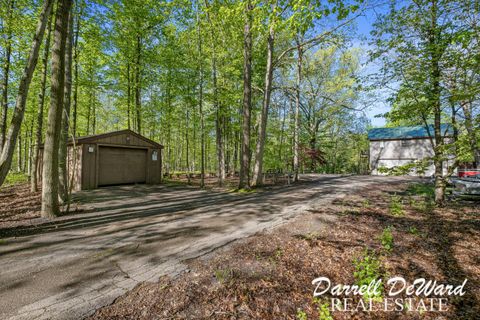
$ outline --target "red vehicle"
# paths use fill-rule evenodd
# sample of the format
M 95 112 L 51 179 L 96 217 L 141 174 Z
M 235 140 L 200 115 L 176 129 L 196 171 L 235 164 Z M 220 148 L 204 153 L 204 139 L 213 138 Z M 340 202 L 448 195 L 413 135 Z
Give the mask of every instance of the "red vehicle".
M 466 177 L 472 177 L 477 175 L 480 174 L 480 169 L 458 169 L 458 176 L 459 178 Z

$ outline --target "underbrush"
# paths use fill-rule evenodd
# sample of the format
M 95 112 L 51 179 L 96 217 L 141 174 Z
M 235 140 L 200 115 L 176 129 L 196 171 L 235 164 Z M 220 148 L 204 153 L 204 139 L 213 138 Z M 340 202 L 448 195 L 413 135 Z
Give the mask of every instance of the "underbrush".
M 11 172 L 7 174 L 5 181 L 2 187 L 15 185 L 18 184 L 25 183 L 29 181 L 29 176 L 26 174 L 22 172 Z

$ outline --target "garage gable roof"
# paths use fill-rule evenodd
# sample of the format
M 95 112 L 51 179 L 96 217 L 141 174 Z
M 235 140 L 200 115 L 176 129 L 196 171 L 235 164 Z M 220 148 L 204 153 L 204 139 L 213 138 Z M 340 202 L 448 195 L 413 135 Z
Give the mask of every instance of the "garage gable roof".
M 433 125 L 428 125 L 428 129 L 426 126 L 406 126 L 386 128 L 373 128 L 368 131 L 368 139 L 372 141 L 373 140 L 393 140 L 416 139 L 421 139 L 428 138 L 434 135 L 434 129 Z M 442 136 L 453 136 L 453 127 L 449 124 L 441 124 L 441 128 Z
M 137 133 L 129 129 L 124 129 L 126 130 L 122 130 L 116 131 L 100 134 L 78 137 L 75 138 L 75 144 L 93 143 L 100 139 L 114 136 L 119 135 L 128 134 L 136 137 L 158 148 L 164 149 L 163 145 L 160 144 Z M 72 143 L 71 138 L 68 143 Z

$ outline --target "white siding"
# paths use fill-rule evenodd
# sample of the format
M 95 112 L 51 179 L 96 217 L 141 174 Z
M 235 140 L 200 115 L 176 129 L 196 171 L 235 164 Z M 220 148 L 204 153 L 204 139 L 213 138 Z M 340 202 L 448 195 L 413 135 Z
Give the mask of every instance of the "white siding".
M 370 141 L 370 166 L 371 174 L 376 175 L 380 174 L 377 169 L 381 167 L 392 168 L 398 166 L 404 165 L 427 158 L 433 157 L 434 153 L 430 139 L 426 138 L 424 139 L 396 140 L 390 140 Z M 434 173 L 434 168 L 433 163 L 427 167 L 424 176 L 432 176 Z M 444 174 L 447 170 L 447 162 L 444 165 Z M 411 175 L 420 175 L 417 173 L 412 171 Z

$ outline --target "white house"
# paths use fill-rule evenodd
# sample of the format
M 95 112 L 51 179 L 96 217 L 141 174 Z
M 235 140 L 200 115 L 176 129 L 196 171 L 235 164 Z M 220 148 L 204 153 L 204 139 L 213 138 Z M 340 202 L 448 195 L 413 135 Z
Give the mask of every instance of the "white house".
M 385 169 L 389 169 L 410 164 L 419 164 L 411 169 L 409 174 L 423 176 L 432 176 L 434 173 L 433 161 L 431 159 L 434 155 L 432 142 L 430 138 L 434 133 L 432 124 L 429 127 L 423 126 L 400 127 L 386 128 L 376 128 L 369 130 L 368 137 L 370 144 L 369 161 L 371 174 L 376 175 L 385 174 Z M 447 140 L 452 136 L 453 131 L 451 126 L 446 124 L 441 124 L 442 134 Z M 449 163 L 445 162 L 443 167 L 446 175 Z

